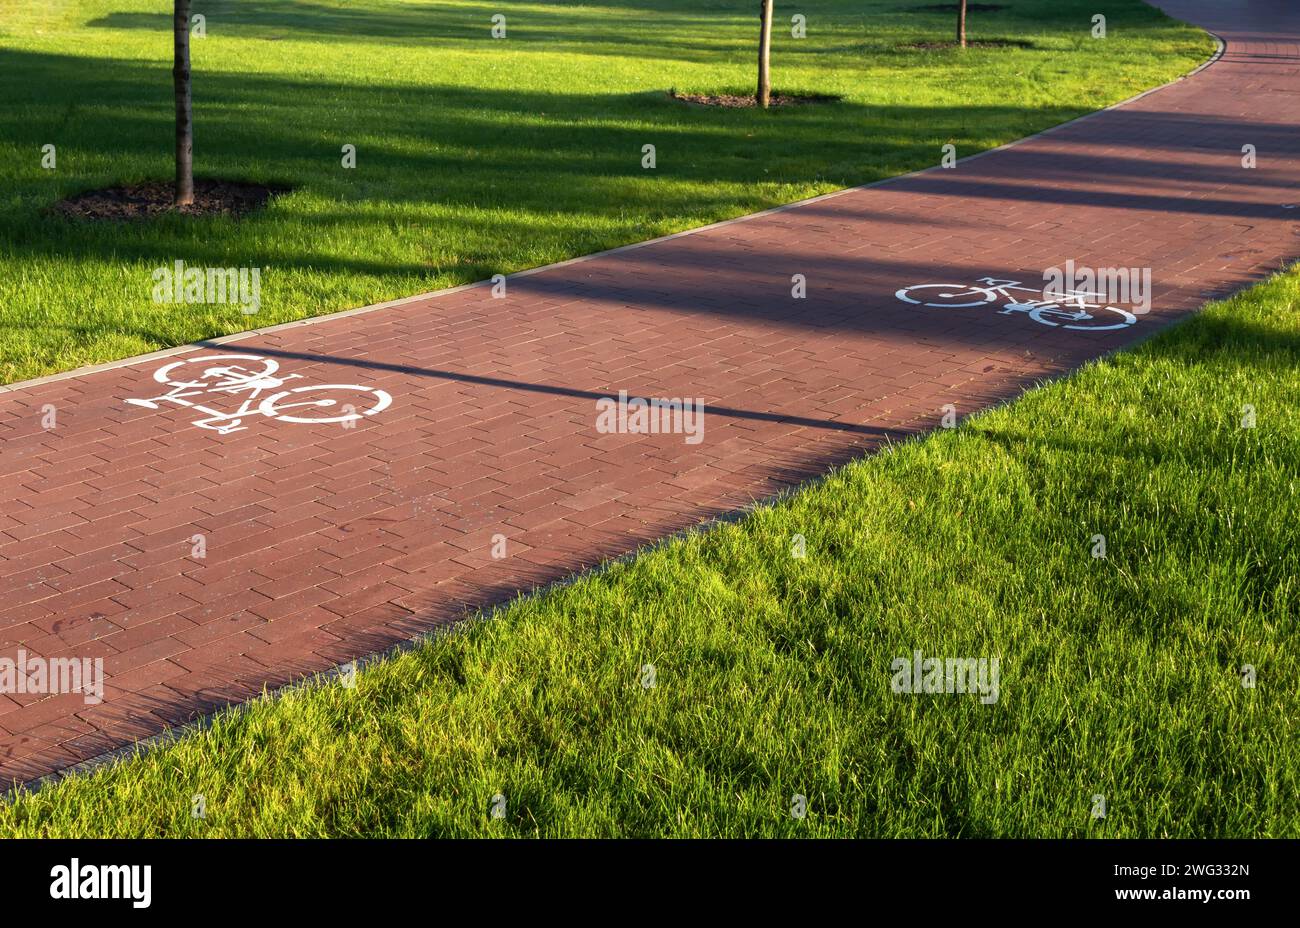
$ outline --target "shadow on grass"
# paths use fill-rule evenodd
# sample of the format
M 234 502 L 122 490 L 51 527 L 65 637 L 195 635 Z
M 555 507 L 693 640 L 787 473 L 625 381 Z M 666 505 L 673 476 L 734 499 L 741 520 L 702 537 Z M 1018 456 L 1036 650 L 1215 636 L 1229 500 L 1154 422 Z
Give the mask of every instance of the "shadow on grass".
M 173 128 L 168 70 L 164 65 L 103 58 L 91 75 L 78 57 L 18 52 L 0 58 L 0 81 L 14 91 L 0 108 L 0 136 L 21 150 L 58 140 L 61 161 L 83 169 L 19 175 L 16 200 L 0 209 L 0 244 L 16 256 L 58 254 L 150 260 L 178 256 L 273 263 L 280 267 L 368 274 L 433 276 L 451 266 L 461 283 L 498 270 L 487 254 L 522 236 L 570 242 L 565 251 L 593 250 L 652 236 L 660 219 L 697 224 L 770 206 L 788 198 L 780 188 L 820 183 L 841 186 L 872 180 L 932 161 L 942 140 L 969 134 L 1013 136 L 1035 126 L 1067 120 L 1075 111 L 1012 105 L 976 108 L 867 107 L 845 102 L 785 109 L 780 113 L 683 107 L 658 88 L 635 94 L 560 94 L 410 85 L 365 86 L 218 72 L 195 77 L 196 174 L 293 186 L 308 196 L 290 195 L 236 230 L 219 222 L 189 223 L 168 219 L 144 228 L 97 227 L 40 219 L 39 210 L 82 190 L 169 176 Z M 342 232 L 356 239 L 432 221 L 411 211 L 427 205 L 456 216 L 458 253 L 405 262 L 340 255 L 312 243 Z M 641 169 L 642 145 L 656 143 L 660 157 L 654 173 Z M 346 171 L 338 163 L 343 142 L 357 145 L 357 170 Z M 246 234 L 256 223 L 266 228 L 255 251 Z
M 17 204 L 0 211 L 0 243 L 17 256 L 58 254 L 154 260 L 184 251 L 193 260 L 249 260 L 314 271 L 430 277 L 450 271 L 459 283 L 500 271 L 490 256 L 521 236 L 570 241 L 587 251 L 653 236 L 660 217 L 699 223 L 763 208 L 783 199 L 780 186 L 856 184 L 932 163 L 941 143 L 954 138 L 964 154 L 986 137 L 1010 137 L 1078 115 L 1068 107 L 869 107 L 843 102 L 771 112 L 683 107 L 657 90 L 636 94 L 559 94 L 408 85 L 363 86 L 217 72 L 196 76 L 197 174 L 298 186 L 309 198 L 286 197 L 256 222 L 284 236 L 262 235 L 255 253 L 244 234 L 222 225 L 169 222 L 132 230 L 78 227 L 37 218 L 38 210 L 72 193 L 109 184 L 168 177 L 172 130 L 168 75 L 165 66 L 105 58 L 90 75 L 78 57 L 12 52 L 0 64 L 0 81 L 13 90 L 10 106 L 0 108 L 0 135 L 22 150 L 58 137 L 67 158 L 121 166 L 118 174 L 33 173 L 19 183 Z M 1150 150 L 1182 136 L 1188 116 L 1146 112 L 1143 151 L 1114 154 L 1126 131 L 1112 119 L 1073 139 L 1072 150 L 1048 155 L 1013 149 L 999 159 L 1015 183 L 996 178 L 953 186 L 944 175 L 928 174 L 898 182 L 902 189 L 932 194 L 1074 204 L 1256 219 L 1274 217 L 1275 210 L 1228 196 L 1189 198 L 1182 191 L 1189 184 L 1225 182 L 1214 166 L 1180 165 L 1152 178 Z M 411 205 L 433 206 L 456 217 L 462 246 L 455 255 L 430 253 L 424 261 L 379 260 L 313 250 L 311 242 L 345 234 L 358 238 L 432 220 L 412 215 Z M 1262 151 L 1283 152 L 1298 144 L 1290 128 L 1258 120 L 1197 121 L 1197 132 L 1206 147 L 1252 138 Z M 1142 178 L 1147 193 L 1120 198 L 1062 186 L 1102 150 L 1105 173 Z M 343 141 L 358 145 L 358 171 L 338 166 Z M 640 168 L 641 147 L 649 140 L 659 149 L 654 174 Z M 1241 175 L 1227 182 L 1259 186 L 1267 177 Z M 339 207 L 321 210 L 321 198 Z
M 505 3 L 491 8 L 432 2 L 378 7 L 355 3 L 333 5 L 297 0 L 197 1 L 193 10 L 208 17 L 210 34 L 228 34 L 247 39 L 382 42 L 396 44 L 440 43 L 471 45 L 492 42 L 492 14 L 499 12 L 506 16 L 506 40 L 516 49 L 543 42 L 551 52 L 614 54 L 659 60 L 703 61 L 754 51 L 758 28 L 750 4 L 733 1 L 707 5 L 671 0 L 595 0 L 590 4 L 542 6 Z M 808 1 L 798 8 L 810 24 L 811 35 L 821 37 L 859 26 L 864 16 L 872 18 L 871 39 L 828 49 L 839 52 L 895 53 L 897 44 L 947 38 L 952 34 L 955 14 L 931 4 L 900 8 L 889 0 L 864 0 L 847 11 L 843 3 Z M 1077 0 L 1018 0 L 1016 7 L 984 11 L 968 20 L 971 41 L 989 40 L 992 30 L 1077 33 L 1081 15 L 1091 8 Z M 112 12 L 86 23 L 94 28 L 170 33 L 170 13 Z M 780 13 L 774 31 L 778 58 L 788 61 L 827 53 L 827 45 L 812 41 L 795 41 L 789 31 L 788 14 Z M 1137 20 L 1151 21 L 1160 14 L 1141 7 L 1112 11 L 1113 22 L 1121 26 Z M 753 40 L 738 38 L 753 21 Z

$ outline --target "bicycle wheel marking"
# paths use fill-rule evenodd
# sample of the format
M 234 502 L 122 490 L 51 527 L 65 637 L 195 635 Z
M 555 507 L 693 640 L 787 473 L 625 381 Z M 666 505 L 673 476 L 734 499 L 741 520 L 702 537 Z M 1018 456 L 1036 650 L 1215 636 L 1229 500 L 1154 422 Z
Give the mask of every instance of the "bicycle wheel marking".
M 386 410 L 394 401 L 389 393 L 376 388 L 352 384 L 315 384 L 308 382 L 290 386 L 290 381 L 303 380 L 303 374 L 281 372 L 278 361 L 251 354 L 216 354 L 171 361 L 154 371 L 153 380 L 170 388 L 169 392 L 147 398 L 127 398 L 127 404 L 157 410 L 165 403 L 196 410 L 204 415 L 190 424 L 223 435 L 248 429 L 247 420 L 257 417 L 292 424 L 341 424 L 346 428 L 367 417 Z
M 1099 301 L 1099 294 L 1075 290 L 1067 290 L 1051 298 L 1045 298 L 1042 291 L 1021 285 L 1021 281 L 987 277 L 978 279 L 974 284 L 922 283 L 901 288 L 894 294 L 901 302 L 929 309 L 968 310 L 1001 305 L 998 315 L 1025 314 L 1033 321 L 1048 327 L 1073 331 L 1101 332 L 1122 330 L 1137 323 L 1137 316 L 1128 310 Z

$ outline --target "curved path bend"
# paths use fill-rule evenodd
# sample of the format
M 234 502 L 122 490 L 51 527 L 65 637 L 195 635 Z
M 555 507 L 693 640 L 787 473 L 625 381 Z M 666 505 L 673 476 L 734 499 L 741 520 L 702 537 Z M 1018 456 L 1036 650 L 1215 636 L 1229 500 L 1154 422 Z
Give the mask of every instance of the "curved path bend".
M 347 428 L 251 415 L 229 435 L 194 427 L 201 413 L 167 403 L 154 410 L 125 403 L 167 392 L 153 372 L 196 351 L 0 389 L 0 658 L 103 658 L 104 701 L 89 704 L 83 694 L 0 694 L 0 778 L 25 781 L 103 754 L 229 702 L 402 641 L 483 605 L 770 495 L 894 437 L 933 428 L 945 403 L 970 412 L 1142 337 L 1300 256 L 1300 6 L 1288 0 L 1159 0 L 1161 8 L 1221 35 L 1227 52 L 1206 70 L 1142 98 L 970 161 L 515 277 L 502 300 L 480 286 L 256 334 L 196 353 L 245 353 L 277 361 L 288 389 L 308 384 L 359 384 L 391 393 L 392 406 Z M 1041 284 L 1043 271 L 1069 259 L 1081 266 L 1152 268 L 1154 306 L 1133 325 L 1110 331 L 1073 330 L 988 307 L 928 311 L 895 298 L 907 285 L 995 278 Z M 704 439 L 598 432 L 596 401 L 624 390 L 636 396 L 704 399 Z M 791 299 L 791 275 L 806 275 L 807 299 Z M 1242 146 L 1257 147 L 1258 168 L 1242 168 Z M 41 428 L 46 405 L 56 408 L 58 428 Z M 505 535 L 507 557 L 492 557 L 496 535 Z

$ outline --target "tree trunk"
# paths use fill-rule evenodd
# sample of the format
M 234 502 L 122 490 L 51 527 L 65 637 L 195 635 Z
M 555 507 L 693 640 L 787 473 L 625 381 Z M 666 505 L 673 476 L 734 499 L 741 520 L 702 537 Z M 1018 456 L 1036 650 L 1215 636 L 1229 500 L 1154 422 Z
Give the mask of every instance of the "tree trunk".
M 966 47 L 966 30 L 967 0 L 959 0 L 959 6 L 957 30 L 957 41 L 960 47 Z
M 174 64 L 173 71 L 175 106 L 175 158 L 176 162 L 175 205 L 179 207 L 191 204 L 194 198 L 192 162 L 192 106 L 190 60 L 190 20 L 191 0 L 174 0 Z
M 760 0 L 760 16 L 761 20 L 758 71 L 757 102 L 760 107 L 767 108 L 770 102 L 770 50 L 774 0 Z

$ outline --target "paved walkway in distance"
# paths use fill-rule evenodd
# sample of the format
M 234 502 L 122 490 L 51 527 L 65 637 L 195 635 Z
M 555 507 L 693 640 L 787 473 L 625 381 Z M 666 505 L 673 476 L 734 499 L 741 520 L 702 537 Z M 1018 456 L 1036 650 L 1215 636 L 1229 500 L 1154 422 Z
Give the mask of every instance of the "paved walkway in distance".
M 0 657 L 102 658 L 107 681 L 102 704 L 81 695 L 0 694 L 0 778 L 26 780 L 94 756 L 302 674 L 373 652 L 505 597 L 765 497 L 895 437 L 935 427 L 945 403 L 967 413 L 1143 336 L 1300 255 L 1300 7 L 1285 0 L 1161 0 L 1165 10 L 1220 33 L 1228 52 L 1206 71 L 1136 101 L 976 160 L 511 279 L 506 299 L 480 287 L 253 336 L 231 344 L 0 392 Z M 985 307 L 933 310 L 897 299 L 900 287 L 992 277 L 1041 287 L 1043 270 L 1072 258 L 1081 266 L 1152 267 L 1154 310 L 1118 331 L 1077 331 Z M 125 402 L 167 392 L 153 373 L 169 363 L 231 352 L 275 361 L 294 393 L 273 403 L 279 419 L 250 413 L 239 430 L 224 435 L 194 426 L 204 414 L 168 403 L 155 411 Z M 599 434 L 595 401 L 623 390 L 640 397 L 700 397 L 707 403 L 703 441 L 690 445 L 682 435 Z M 342 409 L 295 405 L 331 395 L 365 412 L 378 393 L 301 390 L 312 383 L 385 390 L 392 405 L 351 425 L 289 422 Z M 173 368 L 170 381 L 206 383 L 193 372 L 216 362 Z M 806 275 L 807 299 L 791 299 L 791 275 Z M 1258 168 L 1242 168 L 1242 145 L 1257 146 Z M 55 407 L 57 428 L 42 429 L 44 407 Z M 506 558 L 491 556 L 496 535 L 506 536 Z

